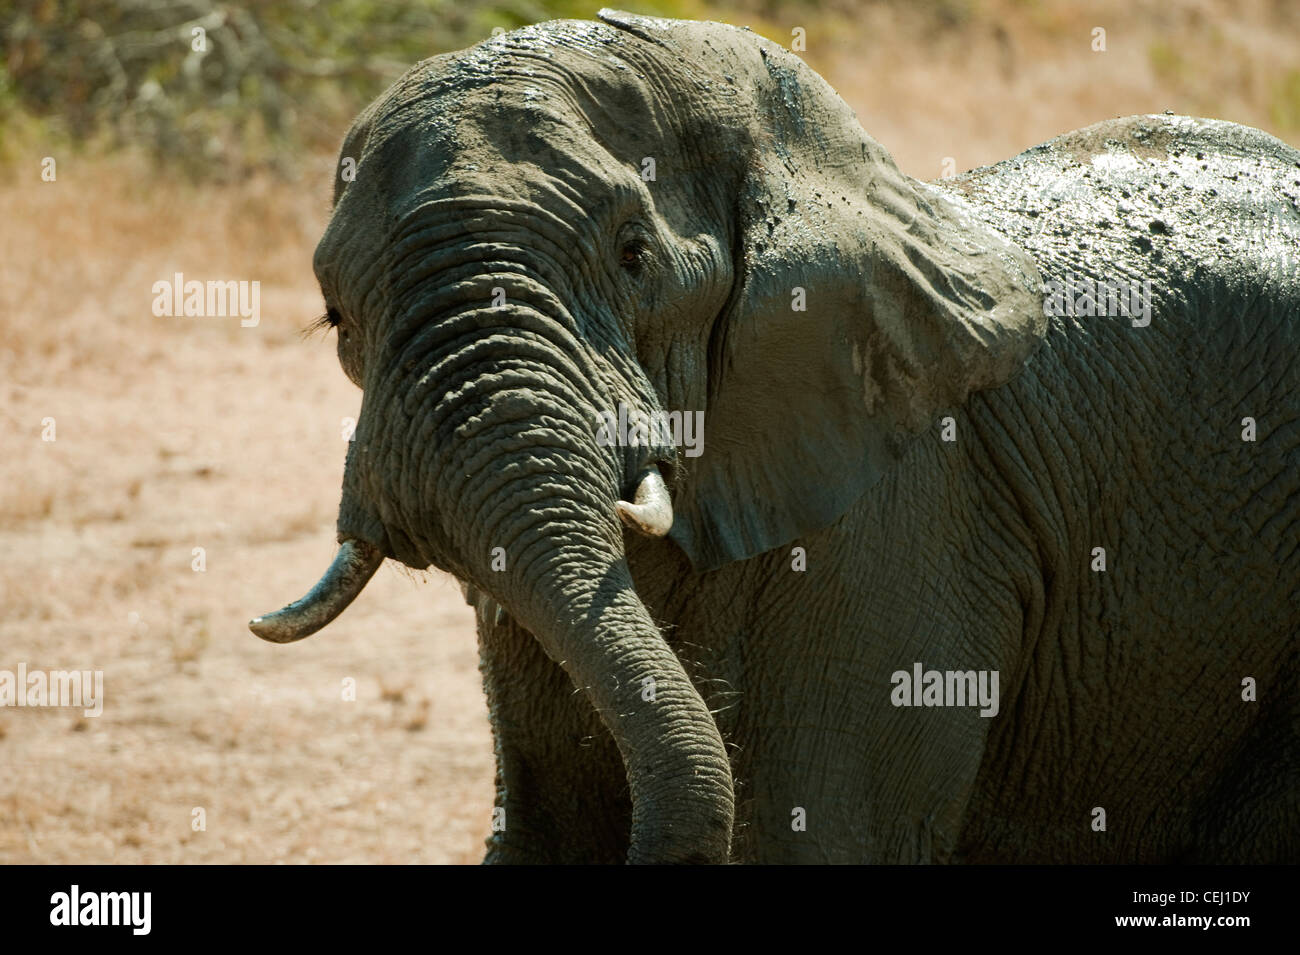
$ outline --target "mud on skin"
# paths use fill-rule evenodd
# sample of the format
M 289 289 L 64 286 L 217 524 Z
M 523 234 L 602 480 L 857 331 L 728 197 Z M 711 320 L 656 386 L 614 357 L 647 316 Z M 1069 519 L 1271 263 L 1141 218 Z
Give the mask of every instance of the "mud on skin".
M 1295 637 L 1300 628 L 1300 153 L 1259 131 L 1212 120 L 1150 115 L 1101 123 L 957 178 L 928 184 L 905 177 L 834 92 L 796 57 L 746 30 L 603 11 L 600 22 L 541 23 L 417 65 L 355 121 L 340 155 L 357 161 L 355 179 L 336 181 L 334 213 L 314 259 L 344 371 L 365 392 L 338 512 L 340 557 L 311 594 L 253 627 L 278 643 L 302 638 L 343 611 L 384 557 L 455 574 L 477 614 L 484 683 L 496 742 L 498 827 L 488 838 L 488 862 L 1268 862 L 1300 859 L 1300 760 Z M 624 406 L 641 417 L 702 411 L 707 440 L 694 458 L 673 445 L 597 441 L 601 418 Z M 963 698 L 963 675 L 984 695 L 997 688 L 994 706 Z M 1135 291 L 1121 310 L 1096 287 Z

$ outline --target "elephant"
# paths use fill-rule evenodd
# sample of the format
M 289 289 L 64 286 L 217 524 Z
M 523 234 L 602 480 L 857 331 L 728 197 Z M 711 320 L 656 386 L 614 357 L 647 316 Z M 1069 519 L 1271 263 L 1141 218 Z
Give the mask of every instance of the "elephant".
M 496 805 L 486 863 L 1110 863 L 1295 861 L 1300 858 L 1300 668 L 1300 152 L 1255 128 L 1169 114 L 1119 118 L 1060 136 L 1004 162 L 928 183 L 905 176 L 833 89 L 795 54 L 740 27 L 601 11 L 598 20 L 541 22 L 417 64 L 357 117 L 342 145 L 331 215 L 313 259 L 342 368 L 363 396 L 344 471 L 334 561 L 307 596 L 249 625 L 270 642 L 298 641 L 337 617 L 385 559 L 454 575 L 474 610 L 496 761 Z

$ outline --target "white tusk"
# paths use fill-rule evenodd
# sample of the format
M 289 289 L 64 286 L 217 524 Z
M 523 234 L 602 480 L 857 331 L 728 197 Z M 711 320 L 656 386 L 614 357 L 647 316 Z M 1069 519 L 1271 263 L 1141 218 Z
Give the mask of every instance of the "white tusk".
M 672 526 L 674 517 L 668 490 L 657 468 L 651 467 L 641 474 L 634 495 L 634 504 L 619 499 L 615 504 L 615 511 L 625 525 L 649 537 L 661 538 L 667 535 Z

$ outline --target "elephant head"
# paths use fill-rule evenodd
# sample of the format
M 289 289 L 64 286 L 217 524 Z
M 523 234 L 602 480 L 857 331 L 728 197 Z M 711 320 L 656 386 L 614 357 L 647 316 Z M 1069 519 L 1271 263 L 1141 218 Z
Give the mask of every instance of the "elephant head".
M 1033 263 L 936 191 L 903 176 L 824 81 L 782 48 L 739 28 L 601 12 L 602 22 L 542 23 L 418 65 L 359 117 L 344 142 L 332 218 L 314 259 L 344 369 L 365 395 L 347 462 L 338 526 L 340 556 L 307 597 L 252 624 L 258 635 L 283 643 L 312 633 L 342 610 L 386 556 L 418 568 L 436 565 L 494 598 L 530 631 L 596 707 L 623 755 L 633 806 L 631 860 L 726 860 L 733 816 L 730 764 L 714 719 L 636 593 L 625 556 L 624 533 L 644 533 L 683 550 L 699 573 L 775 548 L 840 518 L 938 411 L 1013 376 L 1044 332 Z M 622 405 L 639 412 L 703 411 L 707 438 L 702 455 L 690 458 L 663 440 L 605 446 L 597 437 L 602 415 Z

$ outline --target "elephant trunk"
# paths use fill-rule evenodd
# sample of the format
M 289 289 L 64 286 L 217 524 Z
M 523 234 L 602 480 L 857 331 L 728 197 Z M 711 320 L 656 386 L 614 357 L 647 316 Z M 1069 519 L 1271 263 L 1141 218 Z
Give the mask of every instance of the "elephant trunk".
M 628 861 L 658 863 L 727 862 L 733 821 L 733 794 L 729 762 L 718 728 L 707 707 L 633 589 L 626 563 L 619 558 L 598 579 L 577 579 L 562 550 L 543 576 L 553 581 L 546 598 L 510 608 L 585 694 L 618 744 L 628 780 L 633 810 Z M 558 589 L 564 593 L 563 600 L 552 599 Z
M 460 285 L 458 308 L 435 324 L 424 320 L 395 361 L 413 370 L 388 403 L 382 442 L 404 456 L 400 467 L 383 469 L 392 483 L 378 492 L 378 507 L 396 501 L 401 515 L 383 515 L 390 542 L 409 534 L 411 547 L 491 596 L 533 635 L 594 706 L 621 751 L 632 801 L 631 862 L 727 862 L 733 821 L 733 795 L 729 760 L 715 719 L 637 594 L 624 556 L 624 521 L 651 536 L 663 536 L 672 522 L 672 506 L 655 463 L 660 449 L 599 446 L 596 422 L 619 401 L 644 407 L 655 398 L 635 393 L 626 373 L 584 342 L 560 297 L 527 275 L 512 277 L 512 301 L 504 308 L 483 308 L 487 290 L 471 280 Z M 405 416 L 405 436 L 392 433 L 398 407 Z M 383 483 L 358 474 L 358 489 Z M 356 461 L 383 462 L 382 451 Z M 446 303 L 437 292 L 425 299 Z
M 668 493 L 654 465 L 596 445 L 594 397 L 580 384 L 602 377 L 596 366 L 575 372 L 562 366 L 586 361 L 578 351 L 541 343 L 517 329 L 530 323 L 516 313 L 510 362 L 526 357 L 537 364 L 512 371 L 488 352 L 477 368 L 463 355 L 443 361 L 450 371 L 444 396 L 416 418 L 429 450 L 408 466 L 419 475 L 401 480 L 430 508 L 407 527 L 415 547 L 429 556 L 454 554 L 457 562 L 447 567 L 497 600 L 531 634 L 593 704 L 621 751 L 632 801 L 631 862 L 727 862 L 734 808 L 730 765 L 717 725 L 700 695 L 637 594 L 625 557 L 621 518 L 649 535 L 663 535 L 673 520 Z M 419 400 L 406 393 L 408 407 Z

